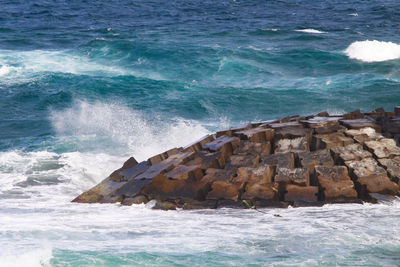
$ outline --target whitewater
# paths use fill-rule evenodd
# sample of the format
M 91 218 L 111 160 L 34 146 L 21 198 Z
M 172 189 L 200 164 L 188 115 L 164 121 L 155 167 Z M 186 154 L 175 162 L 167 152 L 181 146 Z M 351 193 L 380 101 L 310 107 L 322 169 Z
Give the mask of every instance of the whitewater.
M 354 1 L 347 3 L 336 1 L 204 1 L 197 3 L 186 1 L 108 1 L 104 2 L 60 1 L 11 2 L 0 1 L 0 266 L 330 266 L 398 266 L 400 262 L 400 198 L 383 198 L 376 204 L 350 204 L 284 209 L 244 210 L 227 209 L 188 211 L 160 211 L 151 209 L 152 203 L 128 207 L 115 204 L 77 204 L 70 201 L 105 178 L 132 156 L 140 161 L 174 147 L 184 146 L 209 133 L 250 122 L 278 118 L 290 115 L 306 115 L 326 111 L 336 115 L 359 109 L 364 112 L 380 107 L 391 110 L 400 103 L 400 15 L 397 1 Z

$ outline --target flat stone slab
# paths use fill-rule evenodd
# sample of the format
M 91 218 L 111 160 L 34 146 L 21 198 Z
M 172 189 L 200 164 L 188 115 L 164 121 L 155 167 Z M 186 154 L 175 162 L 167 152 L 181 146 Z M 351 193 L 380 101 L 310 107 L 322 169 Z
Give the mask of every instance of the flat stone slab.
M 354 185 L 353 181 L 349 177 L 347 168 L 344 166 L 333 166 L 329 167 L 325 166 L 316 166 L 315 170 L 318 182 L 322 190 L 323 198 L 328 202 L 345 202 L 351 200 L 357 199 L 357 192 Z
M 306 152 L 298 153 L 298 156 L 301 166 L 308 169 L 311 172 L 313 172 L 316 165 L 329 166 L 333 166 L 334 164 L 330 151 L 326 149 L 322 150 L 320 150 L 312 152 Z
M 302 123 L 307 125 L 307 127 L 314 129 L 315 133 L 320 134 L 325 134 L 334 132 L 340 129 L 339 119 L 343 118 L 341 117 L 318 117 L 318 116 L 307 120 L 303 120 L 301 121 Z
M 254 142 L 241 140 L 235 151 L 233 152 L 234 154 L 243 155 L 257 154 L 261 156 L 271 154 L 271 146 L 270 142 Z
M 294 128 L 292 127 L 296 127 L 303 128 L 304 126 L 304 125 L 298 122 L 294 121 L 294 122 L 275 123 L 268 124 L 268 126 L 275 130 L 284 128 L 289 127 Z
M 232 155 L 228 161 L 226 167 L 229 168 L 248 167 L 256 167 L 258 166 L 260 157 L 256 154 L 253 154 L 249 155 Z
M 345 146 L 354 143 L 354 141 L 352 138 L 344 136 L 344 134 L 339 132 L 335 132 L 335 133 L 328 134 L 316 135 L 314 136 L 315 140 L 315 148 L 318 149 L 328 149 L 339 146 Z
M 377 141 L 366 141 L 365 144 L 374 154 L 377 158 L 389 158 L 393 157 L 398 156 L 400 155 L 400 148 L 396 146 L 396 142 L 392 139 L 385 138 Z
M 200 167 L 195 165 L 189 166 L 183 165 L 179 165 L 173 169 L 165 174 L 168 178 L 173 179 L 179 179 L 197 181 L 202 179 L 203 175 L 203 173 Z
M 363 188 L 360 188 L 360 193 L 365 195 L 367 193 L 397 194 L 398 190 L 398 186 L 390 180 L 387 176 L 386 170 L 378 165 L 376 161 L 372 158 L 367 158 L 360 161 L 346 161 L 345 164 L 351 171 L 354 175 L 357 181 Z
M 281 154 L 274 154 L 268 155 L 261 157 L 261 161 L 260 165 L 267 165 L 280 167 L 289 168 L 294 168 L 295 162 L 293 153 L 285 153 Z
M 376 131 L 381 132 L 381 129 L 379 125 L 378 125 L 374 122 L 368 119 L 360 118 L 362 119 L 344 120 L 340 120 L 341 123 L 346 127 L 350 129 L 359 129 L 363 128 L 368 127 L 374 128 Z
M 308 169 L 304 168 L 277 168 L 277 173 L 274 179 L 275 182 L 279 183 L 294 184 L 299 185 L 306 186 L 310 185 L 310 177 Z
M 275 154 L 287 153 L 291 152 L 296 153 L 310 151 L 309 144 L 304 136 L 299 138 L 291 139 L 282 139 L 275 143 Z
M 216 152 L 200 151 L 195 154 L 194 159 L 186 163 L 185 165 L 192 166 L 190 165 L 195 165 L 200 166 L 198 167 L 202 169 L 215 168 L 224 168 L 225 164 L 224 160 L 222 158 L 222 153 L 220 152 Z
M 269 141 L 273 140 L 274 136 L 274 129 L 270 129 L 262 127 L 256 127 L 258 128 L 254 128 L 236 132 L 234 134 L 243 140 L 248 140 L 252 142 L 262 142 Z
M 368 151 L 363 149 L 363 146 L 357 143 L 358 144 L 352 144 L 342 147 L 335 147 L 331 148 L 332 153 L 333 151 L 335 161 L 340 160 L 343 162 L 347 161 L 356 160 L 360 160 L 365 158 L 372 157 L 372 154 Z

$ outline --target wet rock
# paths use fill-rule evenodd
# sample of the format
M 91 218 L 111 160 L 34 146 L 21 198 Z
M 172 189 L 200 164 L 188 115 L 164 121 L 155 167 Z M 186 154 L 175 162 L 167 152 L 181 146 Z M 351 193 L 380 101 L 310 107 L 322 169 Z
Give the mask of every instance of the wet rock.
M 214 200 L 212 199 L 219 200 L 223 199 L 228 200 L 232 200 L 236 201 L 238 200 L 244 185 L 242 184 L 234 184 L 224 181 L 217 181 L 212 184 L 211 189 L 206 198 L 209 200 Z
M 261 156 L 271 154 L 271 146 L 270 142 L 255 142 L 245 141 L 241 140 L 238 146 L 234 152 L 234 154 L 243 155 L 257 154 Z
M 222 161 L 222 163 L 225 163 L 228 159 L 233 153 L 233 152 L 237 147 L 239 143 L 240 139 L 236 137 L 222 136 L 220 137 L 219 137 L 213 141 L 204 145 L 204 149 L 208 149 L 212 152 L 217 152 L 217 151 L 222 153 L 221 157 Z
M 310 151 L 309 144 L 304 136 L 299 138 L 291 139 L 283 139 L 278 141 L 275 145 L 275 152 L 276 154 L 293 152 L 296 153 Z
M 243 208 L 244 206 L 244 204 L 240 201 L 233 200 L 227 199 L 229 200 L 223 199 L 221 199 L 217 201 L 217 208 Z
M 166 210 L 164 211 L 171 210 L 176 210 L 176 204 L 171 202 L 157 200 L 155 204 L 152 208 L 152 209 L 161 210 Z
M 384 166 L 388 173 L 389 173 L 390 177 L 394 182 L 399 183 L 400 177 L 400 157 L 396 157 L 392 159 L 384 158 L 378 160 L 381 165 Z
M 286 186 L 286 192 L 284 196 L 284 200 L 290 202 L 298 201 L 311 202 L 317 202 L 318 200 L 318 187 L 316 186 L 303 186 L 293 185 L 291 184 Z
M 129 177 L 126 177 L 123 172 L 124 170 L 133 168 L 134 166 L 138 164 L 138 162 L 132 157 L 125 162 L 121 168 L 115 171 L 109 176 L 111 180 L 115 181 L 116 182 L 120 182 L 127 181 Z
M 187 201 L 183 204 L 182 209 L 186 210 L 190 210 L 207 209 L 216 209 L 217 207 L 217 200 L 211 200 L 197 201 L 193 200 L 191 201 Z
M 196 153 L 194 159 L 186 163 L 186 165 L 190 166 L 195 165 L 202 169 L 215 168 L 222 168 L 225 166 L 225 162 L 222 158 L 222 153 L 220 152 L 213 152 L 201 151 Z
M 312 152 L 306 152 L 298 153 L 299 163 L 300 161 L 301 166 L 308 169 L 310 173 L 314 171 L 314 167 L 317 165 L 326 166 L 333 166 L 334 162 L 332 158 L 329 150 L 325 149 L 324 150 L 320 150 Z
M 237 176 L 232 179 L 233 184 L 234 183 L 241 183 L 245 182 L 252 183 L 258 183 L 263 184 L 268 183 L 272 183 L 273 178 L 275 173 L 275 166 L 266 165 L 262 165 L 260 166 L 255 168 L 249 167 L 239 167 L 237 170 Z
M 304 168 L 278 168 L 277 171 L 274 181 L 278 183 L 294 184 L 299 185 L 306 186 L 310 185 L 310 177 L 308 169 Z
M 374 128 L 376 131 L 381 132 L 381 129 L 379 125 L 372 121 L 368 119 L 355 119 L 353 120 L 340 120 L 341 123 L 346 127 L 350 129 L 359 129 L 363 128 L 368 127 Z
M 211 135 L 206 135 L 200 139 L 184 147 L 183 150 L 184 152 L 197 151 L 201 151 L 206 143 L 209 143 L 213 141 L 214 139 L 215 138 Z
M 130 206 L 134 204 L 142 204 L 142 203 L 146 204 L 148 201 L 148 199 L 144 196 L 138 195 L 140 196 L 132 197 L 134 198 L 128 197 L 123 199 L 121 202 L 122 205 Z
M 275 130 L 262 127 L 256 127 L 258 128 L 254 128 L 242 131 L 235 132 L 235 135 L 239 136 L 241 140 L 248 140 L 252 142 L 262 142 L 269 141 L 273 140 L 274 135 L 274 131 Z
M 193 181 L 197 181 L 202 179 L 203 175 L 202 169 L 195 165 L 189 166 L 181 165 L 179 165 L 170 171 L 165 174 L 168 178 L 173 179 L 180 179 Z
M 300 123 L 295 121 L 296 122 L 290 122 L 278 123 L 274 123 L 268 124 L 268 126 L 275 130 L 275 131 L 279 129 L 290 127 L 291 128 L 295 127 L 296 129 L 297 127 L 302 128 L 305 126 L 304 125 Z
M 385 138 L 377 141 L 366 141 L 365 144 L 368 148 L 371 152 L 372 151 L 377 158 L 389 158 L 393 157 L 398 156 L 400 155 L 400 148 L 396 146 L 396 142 L 392 139 Z
M 357 192 L 354 185 L 353 181 L 349 177 L 347 168 L 343 166 L 336 166 L 332 167 L 322 166 L 316 166 L 315 170 L 318 182 L 320 186 L 322 193 L 322 198 L 328 202 L 346 202 L 357 198 Z
M 206 174 L 202 179 L 202 180 L 200 181 L 209 183 L 217 181 L 230 181 L 233 177 L 235 173 L 235 171 L 234 170 L 218 169 L 212 168 L 210 168 L 206 170 Z
M 340 163 L 342 164 L 346 161 L 356 160 L 360 160 L 365 158 L 372 157 L 372 154 L 368 151 L 363 149 L 361 145 L 357 143 L 358 144 L 353 144 L 342 147 L 335 147 L 331 148 L 332 153 L 333 151 L 335 161 Z
M 339 146 L 345 146 L 354 143 L 353 139 L 345 136 L 341 133 L 336 132 L 336 133 L 317 135 L 314 136 L 314 143 L 315 149 L 328 149 Z
M 360 161 L 348 161 L 344 163 L 348 166 L 357 183 L 356 188 L 359 193 L 360 197 L 364 198 L 370 193 L 395 194 L 398 192 L 398 186 L 389 179 L 386 172 L 383 168 L 379 166 L 375 160 L 371 158 L 367 158 Z
M 226 168 L 231 169 L 229 168 L 248 167 L 257 167 L 259 162 L 260 157 L 256 154 L 252 154 L 248 155 L 235 155 L 231 156 L 226 165 Z
M 308 128 L 290 127 L 285 127 L 279 129 L 275 131 L 275 142 L 282 139 L 297 139 L 295 138 L 305 137 L 308 143 L 310 144 L 312 140 L 312 136 L 313 130 Z
M 308 120 L 302 120 L 301 122 L 307 125 L 308 128 L 314 129 L 314 132 L 318 134 L 325 134 L 334 132 L 340 129 L 339 119 L 341 119 L 341 117 L 315 117 Z
M 241 199 L 250 200 L 276 200 L 276 195 L 277 189 L 273 188 L 273 184 L 271 184 L 250 183 L 252 184 L 247 184 L 246 188 L 244 193 L 242 194 Z
M 287 168 L 294 168 L 295 164 L 294 156 L 293 153 L 284 153 L 280 154 L 276 154 L 268 155 L 261 157 L 261 162 L 260 164 L 280 167 Z

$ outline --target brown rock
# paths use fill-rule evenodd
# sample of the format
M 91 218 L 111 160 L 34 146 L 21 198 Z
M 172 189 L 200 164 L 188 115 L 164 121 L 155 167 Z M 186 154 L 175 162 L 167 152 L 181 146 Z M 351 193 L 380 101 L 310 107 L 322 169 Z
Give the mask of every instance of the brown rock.
M 195 165 L 189 166 L 181 165 L 179 165 L 172 170 L 166 173 L 165 175 L 171 179 L 180 179 L 193 181 L 197 181 L 202 179 L 203 175 L 202 169 Z
M 189 166 L 194 165 L 200 166 L 198 167 L 202 169 L 215 168 L 223 168 L 225 164 L 225 163 L 222 158 L 222 153 L 220 152 L 215 152 L 199 151 L 201 152 L 197 152 L 194 159 L 185 164 Z
M 275 145 L 275 153 L 277 154 L 293 152 L 296 153 L 309 151 L 310 150 L 309 145 L 306 138 L 304 137 L 299 137 L 301 138 L 289 139 L 283 139 L 278 141 Z
M 315 133 L 320 134 L 325 134 L 334 132 L 340 129 L 339 120 L 342 117 L 313 117 L 313 118 L 306 120 L 302 120 L 301 122 L 308 126 L 310 128 L 314 129 Z
M 321 166 L 316 166 L 315 170 L 318 182 L 322 190 L 324 199 L 329 202 L 345 202 L 349 200 L 357 199 L 357 193 L 355 189 L 354 184 L 350 178 L 348 174 L 347 168 L 343 166 L 335 166 L 331 167 Z
M 209 183 L 217 181 L 230 181 L 235 173 L 235 171 L 234 170 L 218 169 L 210 168 L 206 170 L 206 174 L 202 179 L 202 180 L 200 181 Z
M 216 209 L 217 207 L 217 201 L 215 200 L 211 200 L 197 201 L 193 200 L 191 201 L 187 201 L 183 204 L 182 208 L 185 210 L 189 210 L 206 209 Z
M 284 196 L 284 200 L 287 201 L 291 202 L 296 201 L 317 202 L 318 200 L 318 187 L 316 186 L 305 186 L 291 185 L 287 185 L 286 188 L 286 192 Z
M 384 138 L 377 141 L 366 141 L 365 144 L 375 155 L 378 158 L 389 158 L 393 157 L 398 156 L 400 155 L 400 148 L 396 146 L 396 142 L 392 139 Z
M 261 156 L 271 154 L 271 146 L 270 142 L 257 142 L 245 141 L 241 140 L 238 146 L 234 152 L 234 154 L 242 155 L 257 154 Z
M 372 154 L 366 150 L 365 151 L 361 145 L 357 143 L 358 144 L 352 144 L 342 147 L 335 147 L 331 148 L 332 153 L 333 151 L 335 161 L 337 162 L 338 160 L 342 163 L 346 161 L 355 160 L 360 160 L 365 158 L 372 157 Z
M 262 157 L 261 156 L 261 161 L 260 165 L 267 165 L 280 167 L 289 168 L 294 168 L 294 157 L 293 153 L 286 153 L 284 154 L 276 154 L 266 155 Z
M 369 193 L 395 194 L 398 192 L 398 186 L 394 183 L 390 181 L 385 170 L 377 164 L 375 160 L 371 158 L 366 158 L 360 161 L 348 161 L 344 163 L 348 166 L 355 178 L 357 182 L 360 186 L 357 190 L 360 194 L 361 197 L 365 197 Z
M 129 177 L 126 177 L 123 172 L 124 170 L 133 168 L 134 166 L 138 164 L 138 162 L 132 157 L 125 162 L 121 168 L 115 171 L 109 176 L 111 180 L 115 181 L 116 182 L 120 182 L 127 181 Z
M 235 135 L 239 136 L 241 140 L 248 140 L 252 142 L 262 142 L 269 141 L 273 140 L 274 135 L 274 131 L 275 130 L 262 127 L 256 127 L 258 128 L 254 128 L 242 131 L 235 132 Z
M 313 172 L 316 165 L 327 166 L 331 166 L 335 165 L 330 154 L 330 151 L 325 149 L 326 150 L 320 150 L 312 152 L 303 152 L 298 154 L 299 159 L 301 166 L 308 169 L 310 173 Z
M 183 148 L 184 153 L 185 152 L 194 151 L 201 151 L 206 143 L 212 142 L 214 139 L 215 138 L 211 135 L 207 135 L 205 136 L 191 144 L 188 145 Z
M 303 128 L 304 126 L 304 125 L 300 123 L 295 121 L 296 122 L 290 122 L 278 123 L 274 123 L 268 124 L 268 126 L 275 130 L 282 129 L 282 128 L 291 127 L 291 128 L 296 127 Z
M 310 177 L 308 169 L 304 168 L 278 168 L 277 170 L 277 174 L 275 177 L 274 181 L 278 183 L 295 184 L 299 185 L 306 186 L 310 185 Z
M 250 200 L 276 200 L 276 192 L 277 190 L 272 187 L 272 184 L 267 184 L 254 183 L 246 185 L 246 191 L 242 194 L 241 199 Z
M 249 167 L 239 167 L 237 170 L 237 176 L 232 179 L 233 184 L 234 183 L 242 183 L 246 182 L 251 183 L 258 183 L 262 184 L 271 183 L 274 176 L 275 170 L 275 166 L 266 165 L 262 165 L 260 166 L 255 168 Z
M 380 164 L 384 166 L 389 174 L 392 180 L 396 182 L 397 183 L 399 183 L 400 177 L 400 157 L 396 157 L 392 159 L 384 158 L 378 160 Z
M 315 140 L 315 149 L 328 149 L 339 146 L 345 146 L 354 143 L 353 139 L 349 137 L 344 136 L 342 133 L 336 132 L 336 133 L 317 135 L 314 136 Z
M 375 129 L 370 127 L 364 127 L 366 128 L 357 129 L 359 130 L 353 129 L 347 130 L 345 131 L 346 135 L 353 137 L 358 143 L 364 143 L 365 141 L 378 140 L 382 139 L 384 137 L 379 133 L 377 133 Z
M 300 137 L 304 137 L 306 138 L 308 143 L 310 144 L 312 140 L 312 136 L 313 130 L 308 128 L 290 127 L 285 127 L 279 129 L 275 131 L 275 142 L 282 139 L 295 139 Z
M 176 204 L 172 203 L 173 202 L 163 201 L 157 200 L 155 204 L 152 208 L 152 209 L 161 210 L 166 210 L 164 211 L 171 210 L 176 210 Z
M 343 114 L 343 119 L 348 120 L 353 120 L 363 118 L 364 116 L 361 112 L 360 110 L 356 110 L 354 111 L 353 111 L 344 115 Z
M 248 167 L 256 167 L 258 166 L 260 157 L 256 154 L 251 154 L 249 155 L 235 155 L 231 156 L 226 165 L 228 169 L 229 168 Z
M 122 205 L 130 206 L 134 204 L 140 204 L 144 203 L 144 204 L 148 202 L 148 199 L 144 196 L 138 195 L 140 196 L 132 197 L 134 198 L 127 197 L 129 198 L 124 198 L 121 202 Z
M 376 131 L 381 132 L 380 126 L 378 125 L 374 122 L 368 119 L 355 119 L 353 120 L 341 120 L 340 122 L 346 127 L 350 129 L 359 129 L 363 128 L 368 127 L 374 128 Z
M 212 152 L 216 152 L 217 151 L 222 153 L 221 157 L 222 161 L 222 162 L 219 163 L 225 163 L 228 159 L 233 153 L 233 152 L 237 147 L 239 143 L 240 139 L 236 137 L 223 136 L 219 137 L 213 141 L 204 145 L 204 149 L 208 149 Z
M 212 184 L 211 189 L 206 198 L 210 200 L 214 199 L 217 200 L 224 199 L 237 201 L 239 198 L 240 194 L 243 189 L 243 184 L 234 184 L 224 181 L 217 181 Z

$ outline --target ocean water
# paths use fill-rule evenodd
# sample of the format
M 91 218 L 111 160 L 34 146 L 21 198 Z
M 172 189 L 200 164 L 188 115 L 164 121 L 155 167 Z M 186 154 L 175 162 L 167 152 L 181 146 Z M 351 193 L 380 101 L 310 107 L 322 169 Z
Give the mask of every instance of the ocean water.
M 297 114 L 306 115 L 326 110 L 333 115 L 359 109 L 366 111 L 381 107 L 391 110 L 400 103 L 400 4 L 396 1 L 310 1 L 278 0 L 264 1 L 162 1 L 158 0 L 122 1 L 0 1 L 0 266 L 390 266 L 400 266 L 400 199 L 384 199 L 378 205 L 362 204 L 328 205 L 323 207 L 264 210 L 265 214 L 250 210 L 156 211 L 145 205 L 132 206 L 71 204 L 70 200 L 99 182 L 131 156 L 140 161 L 173 147 L 184 145 L 210 132 L 251 121 L 262 120 Z

